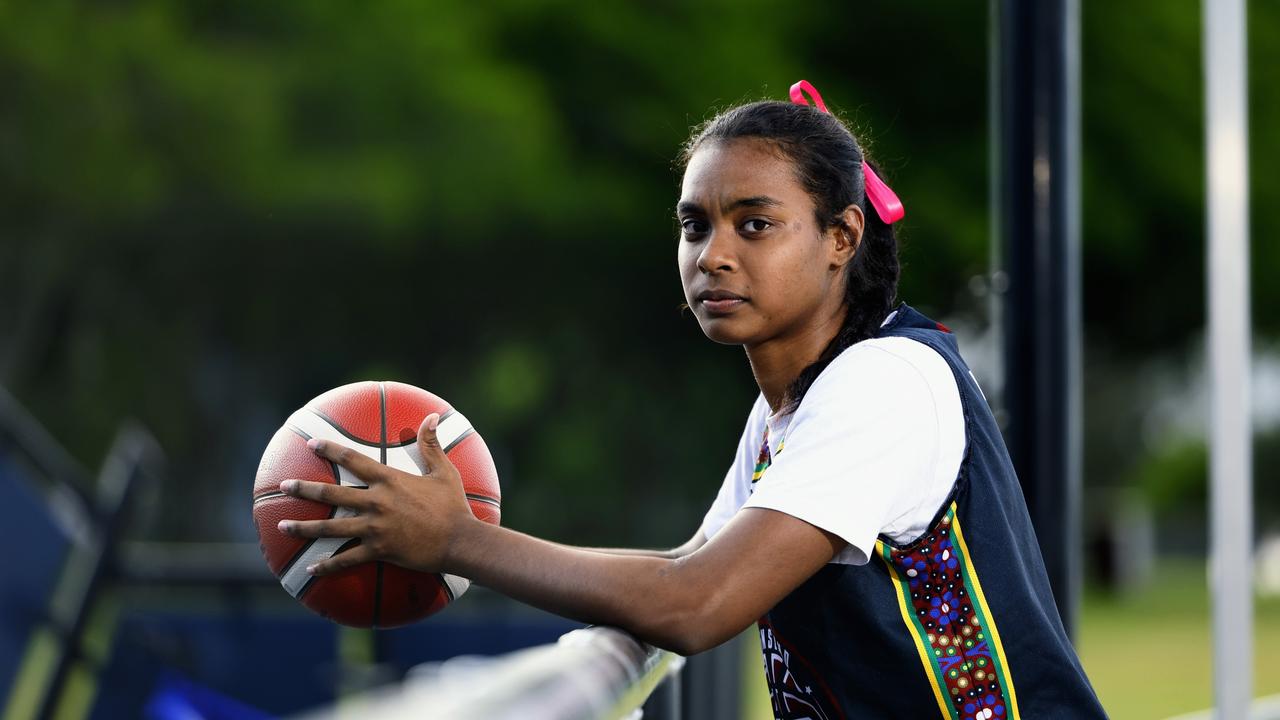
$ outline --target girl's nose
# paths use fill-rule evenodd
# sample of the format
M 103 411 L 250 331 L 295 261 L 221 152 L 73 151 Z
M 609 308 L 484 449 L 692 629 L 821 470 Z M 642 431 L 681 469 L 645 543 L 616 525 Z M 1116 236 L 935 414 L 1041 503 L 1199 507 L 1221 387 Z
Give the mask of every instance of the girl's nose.
M 727 232 L 721 232 L 717 229 L 713 229 L 702 250 L 698 257 L 698 268 L 702 273 L 707 274 L 732 271 L 736 268 L 736 257 L 733 251 L 732 234 Z

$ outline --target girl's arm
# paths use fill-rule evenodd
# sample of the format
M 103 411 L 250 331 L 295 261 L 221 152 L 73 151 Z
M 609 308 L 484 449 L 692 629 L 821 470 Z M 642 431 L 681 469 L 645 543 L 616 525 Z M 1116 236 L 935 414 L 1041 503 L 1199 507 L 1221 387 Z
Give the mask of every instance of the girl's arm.
M 559 545 L 476 520 L 464 524 L 445 561 L 449 570 L 527 603 L 580 621 L 621 626 L 648 642 L 688 655 L 714 647 L 741 632 L 832 558 L 844 543 L 805 522 L 771 510 L 749 509 L 742 512 L 701 549 L 681 559 L 606 555 Z
M 312 521 L 281 521 L 281 530 L 300 537 L 358 537 L 362 544 L 308 569 L 318 575 L 364 562 L 382 560 L 422 571 L 455 573 L 529 604 L 584 622 L 616 625 L 651 643 L 687 655 L 706 650 L 736 635 L 829 561 L 844 544 L 839 538 L 781 512 L 754 508 L 741 511 L 712 539 L 683 557 L 620 555 L 556 544 L 478 520 L 471 513 L 456 469 L 442 452 L 435 436 L 436 415 L 425 419 L 418 440 L 429 471 L 422 477 L 392 469 L 335 443 L 309 440 L 314 452 L 350 470 L 370 485 L 365 489 L 291 480 L 282 483 L 281 490 L 296 496 L 352 508 L 361 514 L 354 517 Z
M 619 548 L 582 548 L 594 552 L 611 555 L 622 555 L 655 557 L 673 559 L 680 558 L 690 554 L 698 549 L 708 541 L 700 528 L 690 540 L 678 547 L 667 550 Z

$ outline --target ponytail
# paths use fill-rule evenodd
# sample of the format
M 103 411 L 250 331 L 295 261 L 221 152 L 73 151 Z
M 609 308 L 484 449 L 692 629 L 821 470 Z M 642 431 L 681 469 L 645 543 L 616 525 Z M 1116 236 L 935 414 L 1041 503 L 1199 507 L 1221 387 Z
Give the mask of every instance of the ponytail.
M 891 310 L 895 301 L 900 271 L 896 237 L 893 225 L 885 223 L 871 206 L 864 193 L 861 204 L 865 220 L 863 234 L 852 261 L 847 265 L 845 297 L 846 313 L 842 326 L 815 362 L 804 368 L 787 390 L 781 410 L 783 414 L 794 411 L 818 375 L 841 353 L 852 345 L 875 336 L 880 326 Z M 880 175 L 880 168 L 871 163 L 873 169 Z

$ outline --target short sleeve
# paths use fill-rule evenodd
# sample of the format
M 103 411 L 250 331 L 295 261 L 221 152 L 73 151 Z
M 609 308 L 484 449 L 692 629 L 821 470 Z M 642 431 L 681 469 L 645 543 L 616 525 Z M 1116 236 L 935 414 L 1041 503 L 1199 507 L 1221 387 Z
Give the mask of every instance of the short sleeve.
M 919 493 L 931 483 L 938 450 L 938 413 L 928 381 L 912 363 L 871 343 L 861 343 L 840 354 L 810 387 L 786 430 L 781 449 L 743 507 L 767 508 L 786 513 L 842 538 L 849 546 L 835 560 L 851 564 L 865 564 L 874 550 L 876 538 L 889 523 L 919 501 Z
M 729 522 L 746 501 L 750 493 L 750 470 L 754 464 L 763 430 L 766 405 L 763 395 L 758 395 L 749 415 L 735 453 L 734 460 L 725 477 L 716 497 L 703 520 L 701 531 L 708 540 Z

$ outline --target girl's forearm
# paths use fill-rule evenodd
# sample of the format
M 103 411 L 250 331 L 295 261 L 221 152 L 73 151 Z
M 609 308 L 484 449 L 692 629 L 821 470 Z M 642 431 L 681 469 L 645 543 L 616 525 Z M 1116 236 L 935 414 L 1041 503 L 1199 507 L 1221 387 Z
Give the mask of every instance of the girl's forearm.
M 571 547 L 542 540 L 511 530 L 479 521 L 466 521 L 450 543 L 445 570 L 547 611 L 584 622 L 618 626 L 655 645 L 681 652 L 692 650 L 691 635 L 699 625 L 697 593 L 681 585 L 681 560 L 650 554 L 625 554 Z
M 641 557 L 649 557 L 667 559 L 674 559 L 680 556 L 677 549 L 664 550 L 654 549 L 610 548 L 576 548 L 585 551 L 608 555 L 615 555 Z M 572 547 L 566 546 L 562 545 L 562 547 Z
M 611 548 L 581 548 L 588 550 L 605 554 L 626 555 L 634 555 L 674 559 L 684 557 L 694 552 L 707 543 L 707 539 L 700 528 L 695 535 L 679 547 L 666 550 Z

